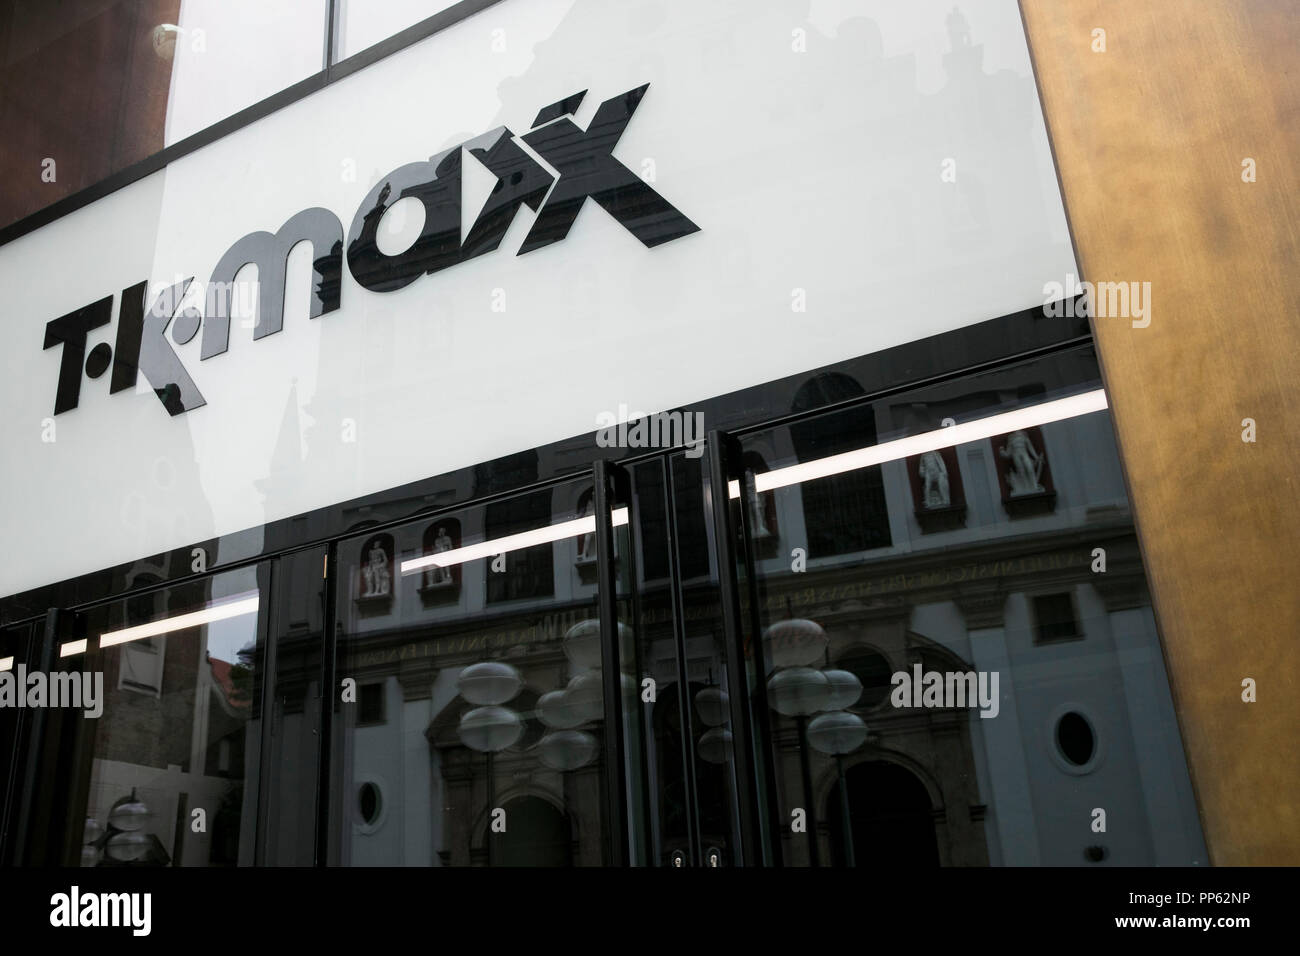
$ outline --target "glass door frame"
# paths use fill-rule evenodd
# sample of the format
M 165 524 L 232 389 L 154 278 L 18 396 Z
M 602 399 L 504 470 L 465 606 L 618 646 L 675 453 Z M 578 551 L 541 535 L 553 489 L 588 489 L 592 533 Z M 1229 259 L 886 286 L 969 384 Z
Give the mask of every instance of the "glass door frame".
M 778 823 L 767 810 L 766 794 L 775 792 L 774 770 L 764 751 L 763 742 L 770 739 L 765 683 L 746 672 L 750 666 L 763 674 L 762 643 L 747 626 L 742 612 L 743 594 L 752 608 L 757 600 L 751 549 L 735 547 L 738 533 L 748 542 L 750 533 L 743 480 L 738 514 L 727 504 L 720 506 L 717 489 L 726 489 L 731 471 L 741 460 L 738 442 L 725 432 L 714 430 L 705 439 L 700 467 L 712 540 L 707 557 L 718 573 L 717 582 L 728 693 L 728 718 L 734 737 L 729 750 L 739 833 L 734 859 L 739 866 L 780 866 L 780 858 L 772 851 L 779 843 Z M 613 513 L 617 501 L 629 503 L 629 558 L 635 558 L 642 524 L 630 508 L 633 499 L 630 468 L 658 461 L 663 469 L 668 519 L 666 530 L 673 608 L 673 625 L 679 675 L 686 675 L 685 647 L 684 590 L 679 549 L 682 539 L 677 520 L 673 460 L 684 453 L 684 447 L 672 447 L 616 462 L 598 459 L 594 468 L 598 487 L 605 490 L 597 496 L 598 547 L 601 559 L 601 618 L 603 652 L 617 664 L 606 673 L 606 701 L 614 700 L 617 710 L 606 718 L 619 720 L 626 732 L 617 736 L 619 753 L 608 756 L 624 767 L 627 734 L 642 730 L 639 720 L 633 728 L 623 723 L 617 677 L 623 663 L 618 657 L 617 574 L 614 564 Z M 699 781 L 694 771 L 696 750 L 683 725 L 683 754 L 690 821 L 687 865 L 709 866 L 700 838 Z M 609 799 L 629 842 L 642 836 L 631 833 L 627 810 L 626 773 L 611 788 Z M 640 593 L 636 572 L 631 568 L 629 596 L 635 619 Z M 642 806 L 649 808 L 647 776 L 643 768 L 630 768 L 644 791 Z M 737 574 L 737 561 L 745 560 L 745 582 Z M 685 682 L 680 706 L 688 707 Z

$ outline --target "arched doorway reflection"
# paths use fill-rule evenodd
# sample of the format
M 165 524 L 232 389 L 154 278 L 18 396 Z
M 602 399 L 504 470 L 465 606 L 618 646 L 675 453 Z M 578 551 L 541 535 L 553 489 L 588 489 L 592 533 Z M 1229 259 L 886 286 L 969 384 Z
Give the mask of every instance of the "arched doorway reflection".
M 868 761 L 847 768 L 845 774 L 849 803 L 855 862 L 857 866 L 887 865 L 908 868 L 938 867 L 940 860 L 929 792 L 920 779 L 905 767 L 886 761 Z M 845 866 L 845 840 L 842 824 L 840 785 L 837 781 L 829 796 L 825 820 L 829 823 L 832 864 Z
M 497 855 L 493 862 L 497 866 L 516 866 L 567 867 L 573 864 L 573 843 L 569 818 L 545 799 L 533 796 L 523 796 L 506 802 L 504 806 L 507 824 L 505 832 L 491 835 L 497 841 Z

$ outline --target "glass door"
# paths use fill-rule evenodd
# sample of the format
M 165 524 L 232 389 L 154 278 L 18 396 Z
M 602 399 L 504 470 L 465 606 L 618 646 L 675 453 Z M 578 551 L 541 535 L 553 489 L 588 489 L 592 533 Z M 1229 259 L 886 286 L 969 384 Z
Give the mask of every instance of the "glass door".
M 739 783 L 733 732 L 734 661 L 728 652 L 715 554 L 706 459 L 681 452 L 656 456 L 616 470 L 616 506 L 629 508 L 629 521 L 615 526 L 621 658 L 633 692 L 625 716 L 628 747 L 633 862 L 654 866 L 734 866 L 745 862 L 737 797 Z

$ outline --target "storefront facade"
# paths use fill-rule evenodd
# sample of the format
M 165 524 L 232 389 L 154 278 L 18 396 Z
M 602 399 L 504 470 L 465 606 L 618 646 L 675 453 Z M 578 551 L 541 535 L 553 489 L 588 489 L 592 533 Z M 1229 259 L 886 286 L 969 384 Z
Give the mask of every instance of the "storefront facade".
M 457 4 L 384 39 L 322 2 L 327 64 L 246 113 L 195 126 L 220 84 L 193 38 L 217 22 L 215 9 L 180 4 L 162 151 L 103 192 L 7 222 L 0 277 L 15 306 L 5 354 L 3 442 L 21 453 L 6 473 L 0 660 L 7 672 L 103 674 L 102 713 L 38 706 L 0 709 L 6 864 L 215 865 L 1200 865 L 1208 860 L 1145 568 L 1018 4 L 895 3 L 866 16 L 817 4 L 502 2 Z

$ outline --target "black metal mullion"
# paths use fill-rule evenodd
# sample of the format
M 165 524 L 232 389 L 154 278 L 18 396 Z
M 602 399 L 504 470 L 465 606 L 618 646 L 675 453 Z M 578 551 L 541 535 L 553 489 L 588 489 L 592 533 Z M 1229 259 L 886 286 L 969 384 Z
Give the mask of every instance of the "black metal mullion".
M 608 819 L 610 823 L 610 865 L 624 866 L 628 858 L 629 824 L 621 677 L 616 595 L 617 583 L 614 547 L 612 511 L 614 499 L 612 466 L 604 460 L 594 462 L 594 504 L 598 563 L 598 601 L 600 625 L 605 732 L 604 736 Z
M 277 658 L 279 629 L 273 625 L 280 608 L 274 590 L 278 576 L 276 570 L 284 559 L 278 558 L 257 567 L 258 587 L 262 595 L 258 625 L 262 653 L 260 665 L 260 710 L 262 723 L 259 735 L 257 794 L 253 866 L 265 865 L 267 845 L 270 837 L 268 823 L 269 819 L 275 706 Z
M 661 459 L 664 470 L 668 527 L 670 580 L 673 609 L 673 628 L 676 668 L 679 689 L 678 698 L 679 720 L 682 737 L 682 752 L 690 853 L 690 863 L 703 864 L 703 852 L 698 789 L 693 715 L 690 706 L 690 687 L 685 636 L 684 592 L 680 564 L 675 477 L 672 466 L 674 458 L 670 455 Z
M 730 439 L 725 433 L 715 429 L 709 433 L 706 447 L 709 463 L 710 490 L 721 607 L 723 619 L 733 742 L 732 750 L 742 837 L 739 858 L 742 863 L 757 850 L 761 860 L 762 829 L 753 764 L 754 740 L 748 705 L 749 692 L 744 662 L 745 651 L 736 567 L 734 526 L 731 520 L 726 442 Z
M 321 703 L 318 751 L 316 819 L 317 825 L 315 856 L 315 866 L 321 867 L 327 866 L 330 835 L 330 809 L 332 734 L 335 713 L 336 657 L 337 650 L 336 607 L 338 548 L 336 543 L 331 543 L 326 550 L 322 646 Z
M 15 732 L 9 755 L 9 779 L 0 780 L 0 866 L 16 865 L 18 861 L 9 859 L 11 822 L 15 814 L 15 802 L 18 798 L 15 782 L 21 774 L 25 753 L 22 743 L 26 729 L 27 720 L 25 710 L 18 710 L 15 720 Z M 22 632 L 21 649 L 13 655 L 19 658 L 19 663 L 24 664 L 32 657 L 32 645 L 33 625 L 29 622 L 6 630 L 15 633 Z
M 43 750 L 45 726 L 48 712 L 46 708 L 38 708 L 30 721 L 30 731 L 23 760 L 23 784 L 20 796 L 14 845 L 13 862 L 17 866 L 27 865 L 26 855 L 28 851 L 27 836 L 31 829 L 32 806 L 37 785 L 37 778 Z M 46 612 L 39 648 L 39 657 L 34 661 L 42 672 L 48 674 L 52 672 L 60 630 L 61 609 L 51 608 Z
M 752 688 L 747 688 L 758 742 L 766 752 L 753 751 L 757 764 L 755 778 L 760 789 L 755 793 L 755 805 L 765 822 L 758 827 L 767 836 L 760 849 L 764 863 L 781 866 L 781 831 L 777 816 L 768 805 L 764 815 L 765 799 L 773 800 L 778 792 L 775 773 L 775 748 L 767 749 L 774 741 L 766 689 L 766 664 L 762 637 L 760 612 L 762 607 L 750 525 L 749 485 L 745 478 L 742 453 L 738 440 L 730 436 L 725 436 L 730 452 L 742 467 L 738 483 L 740 495 L 738 504 L 744 547 L 742 551 L 750 609 L 749 635 L 755 681 Z
M 641 599 L 636 558 L 638 551 L 639 516 L 635 508 L 635 498 L 631 470 L 617 464 L 611 466 L 615 489 L 615 502 L 624 501 L 628 510 L 628 545 L 625 555 L 625 579 L 630 582 L 629 605 L 630 626 L 632 630 L 630 672 L 637 681 L 642 673 L 638 642 L 643 630 Z M 653 804 L 648 771 L 650 749 L 654 742 L 646 737 L 646 723 L 641 712 L 640 697 L 638 692 L 633 701 L 634 708 L 632 726 L 629 730 L 637 735 L 639 763 L 634 769 L 640 802 L 645 816 L 639 823 L 640 831 L 634 835 L 631 831 L 633 822 L 629 817 L 629 845 L 638 844 L 647 854 L 646 864 L 653 849 L 651 842 L 651 811 Z

